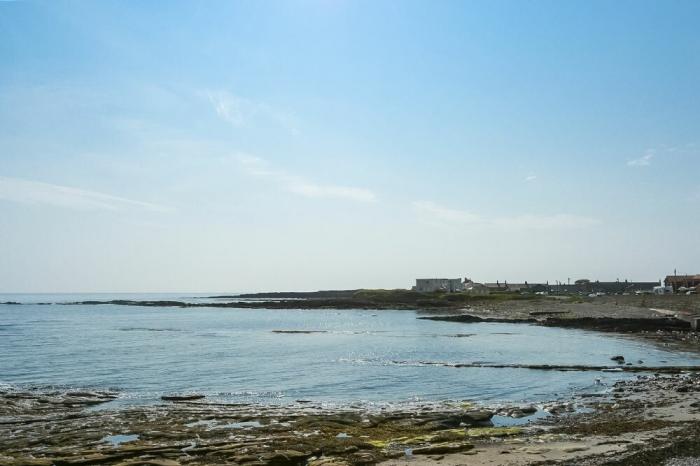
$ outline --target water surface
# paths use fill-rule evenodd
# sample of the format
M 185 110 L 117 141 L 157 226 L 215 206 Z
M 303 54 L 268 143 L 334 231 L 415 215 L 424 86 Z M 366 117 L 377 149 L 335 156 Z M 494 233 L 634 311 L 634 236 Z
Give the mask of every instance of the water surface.
M 226 401 L 288 403 L 303 400 L 345 405 L 351 403 L 374 404 L 448 400 L 470 400 L 485 402 L 553 399 L 584 391 L 599 391 L 606 385 L 629 374 L 543 371 L 520 369 L 455 368 L 430 365 L 425 362 L 533 364 L 574 364 L 611 365 L 610 356 L 622 354 L 628 361 L 650 365 L 700 364 L 697 355 L 669 352 L 652 345 L 610 334 L 516 324 L 486 323 L 471 324 L 418 320 L 414 311 L 318 310 L 277 310 L 198 308 L 192 309 L 98 305 L 47 305 L 30 304 L 18 306 L 0 305 L 0 384 L 116 389 L 122 393 L 118 404 L 154 402 L 167 393 L 195 392 Z M 0 301 L 47 302 L 36 296 L 0 295 Z M 153 295 L 120 295 L 119 299 L 156 299 Z M 61 301 L 76 301 L 82 297 L 62 295 Z M 180 299 L 184 296 L 157 295 L 157 299 Z

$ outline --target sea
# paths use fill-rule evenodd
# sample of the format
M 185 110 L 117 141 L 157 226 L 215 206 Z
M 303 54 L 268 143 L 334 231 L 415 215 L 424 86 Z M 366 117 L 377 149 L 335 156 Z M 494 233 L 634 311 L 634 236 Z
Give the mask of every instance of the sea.
M 15 301 L 22 305 L 0 305 L 0 388 L 13 388 L 115 390 L 120 396 L 107 408 L 157 403 L 162 395 L 196 393 L 217 401 L 283 405 L 305 401 L 336 407 L 351 406 L 381 407 L 460 400 L 484 404 L 549 401 L 609 390 L 615 381 L 636 376 L 619 372 L 568 372 L 507 368 L 458 368 L 451 365 L 462 363 L 511 364 L 614 365 L 610 358 L 619 355 L 636 365 L 699 365 L 700 357 L 619 335 L 572 329 L 549 328 L 525 324 L 444 322 L 418 319 L 425 312 L 401 310 L 280 310 L 201 307 L 189 308 L 69 304 L 77 301 L 122 299 L 143 300 L 174 300 L 203 303 L 221 301 L 201 295 L 185 294 L 0 294 L 0 302 Z

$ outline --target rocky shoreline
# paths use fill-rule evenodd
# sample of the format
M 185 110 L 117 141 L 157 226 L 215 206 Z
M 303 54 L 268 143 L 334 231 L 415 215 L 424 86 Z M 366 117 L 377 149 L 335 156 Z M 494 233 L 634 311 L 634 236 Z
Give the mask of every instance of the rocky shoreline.
M 197 394 L 166 394 L 159 404 L 147 406 L 110 407 L 121 394 L 110 392 L 0 388 L 0 466 L 35 465 L 153 465 L 157 466 L 231 464 L 246 466 L 346 466 L 380 464 L 387 466 L 424 466 L 565 464 L 570 465 L 662 465 L 673 458 L 700 457 L 700 367 L 648 367 L 619 357 L 606 366 L 503 365 L 509 369 L 570 371 L 575 370 L 636 372 L 636 378 L 617 383 L 606 392 L 582 394 L 538 405 L 475 406 L 467 402 L 419 405 L 403 409 L 332 408 L 304 399 L 287 406 L 214 403 Z M 612 298 L 595 302 L 531 299 L 477 301 L 424 308 L 422 318 L 451 321 L 457 324 L 505 322 L 577 328 L 630 335 L 689 350 L 698 350 L 698 333 L 690 331 L 688 321 L 675 317 L 697 301 L 668 300 L 668 310 L 646 307 L 641 302 Z M 77 303 L 146 306 L 275 308 L 269 303 L 277 302 L 281 308 L 307 309 L 322 308 L 339 299 L 356 310 L 359 300 L 344 298 L 300 300 L 210 303 L 184 303 L 177 301 L 121 301 Z M 389 298 L 379 307 L 376 296 L 368 302 L 374 310 L 401 308 Z M 503 424 L 506 419 L 526 421 L 521 425 Z M 477 367 L 473 364 L 451 364 L 456 369 Z M 419 304 L 403 302 L 407 309 Z
M 700 296 L 612 296 L 589 298 L 571 295 L 565 296 L 544 296 L 528 294 L 504 293 L 485 295 L 471 295 L 464 293 L 422 293 L 406 290 L 342 290 L 334 291 L 279 293 L 265 293 L 212 296 L 207 298 L 215 301 L 200 302 L 173 300 L 94 300 L 52 303 L 58 305 L 109 305 L 151 307 L 246 309 L 298 309 L 309 310 L 320 309 L 339 310 L 352 309 L 375 310 L 411 310 L 424 314 L 423 319 L 452 321 L 465 323 L 484 322 L 519 323 L 610 332 L 639 334 L 654 332 L 669 334 L 676 332 L 691 332 L 690 316 L 700 316 Z M 17 302 L 4 302 L 3 305 L 23 305 Z
M 345 291 L 302 293 L 267 293 L 247 295 L 213 296 L 209 298 L 226 300 L 219 302 L 193 302 L 166 300 L 132 300 L 84 301 L 68 303 L 55 303 L 61 305 L 108 305 L 152 307 L 250 309 L 346 310 L 351 309 L 374 310 L 412 310 L 419 314 L 419 319 L 439 320 L 466 323 L 514 323 L 619 333 L 641 338 L 665 345 L 674 345 L 680 349 L 700 351 L 700 333 L 692 330 L 690 320 L 691 316 L 700 316 L 700 296 L 610 296 L 592 299 L 583 299 L 577 296 L 544 296 L 510 294 L 475 296 L 457 293 L 437 294 L 415 292 L 403 290 L 351 290 Z
M 547 316 L 543 318 L 524 318 L 520 319 L 491 317 L 482 317 L 471 314 L 460 314 L 456 315 L 418 317 L 419 319 L 468 323 L 527 323 L 553 327 L 572 328 L 618 333 L 652 331 L 690 331 L 691 327 L 689 322 L 672 317 L 645 318 L 603 317 L 581 317 L 573 316 L 564 318 Z
M 152 465 L 161 466 L 223 464 L 238 464 L 246 466 L 319 466 L 432 464 L 450 465 L 477 464 L 658 465 L 673 457 L 699 454 L 700 412 L 700 373 L 667 375 L 651 375 L 616 383 L 608 393 L 587 394 L 540 405 L 516 405 L 477 407 L 465 402 L 421 406 L 408 410 L 348 408 L 332 409 L 301 400 L 290 407 L 212 403 L 202 399 L 182 399 L 150 406 L 136 406 L 118 409 L 94 409 L 120 396 L 111 392 L 26 390 L 0 389 L 0 465 Z M 521 426 L 494 426 L 493 421 L 499 416 L 534 420 Z

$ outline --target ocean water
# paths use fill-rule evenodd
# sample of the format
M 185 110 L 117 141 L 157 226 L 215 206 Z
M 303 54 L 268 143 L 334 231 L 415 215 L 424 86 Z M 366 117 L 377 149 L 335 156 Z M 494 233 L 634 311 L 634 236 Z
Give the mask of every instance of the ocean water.
M 65 387 L 118 390 L 121 396 L 114 406 L 156 402 L 162 394 L 197 392 L 216 400 L 282 404 L 305 400 L 334 405 L 363 404 L 376 406 L 448 400 L 468 400 L 485 403 L 509 401 L 541 401 L 567 397 L 574 393 L 602 391 L 616 380 L 633 375 L 607 372 L 567 372 L 509 369 L 440 367 L 429 363 L 570 364 L 614 365 L 609 357 L 620 354 L 635 364 L 658 365 L 700 364 L 700 358 L 694 354 L 673 352 L 629 338 L 602 333 L 514 324 L 471 324 L 418 320 L 420 313 L 412 311 L 322 310 L 266 310 L 206 308 L 189 309 L 101 305 L 26 304 L 18 306 L 0 304 L 0 383 L 12 386 Z M 0 301 L 39 302 L 67 302 L 86 299 L 203 299 L 195 295 L 0 295 Z M 276 331 L 309 331 L 314 333 L 280 333 Z

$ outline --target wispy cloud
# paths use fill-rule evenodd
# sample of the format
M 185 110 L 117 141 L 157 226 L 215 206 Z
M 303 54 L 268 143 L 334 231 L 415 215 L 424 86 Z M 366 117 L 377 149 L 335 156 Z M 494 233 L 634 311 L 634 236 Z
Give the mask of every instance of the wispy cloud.
M 473 224 L 481 223 L 482 219 L 478 215 L 462 210 L 453 209 L 428 201 L 416 201 L 411 204 L 420 213 L 429 215 L 438 220 L 450 223 Z
M 233 157 L 237 163 L 243 168 L 245 172 L 253 176 L 264 177 L 282 186 L 282 188 L 292 193 L 311 198 L 329 198 L 342 199 L 363 202 L 372 202 L 376 200 L 376 196 L 370 189 L 337 185 L 322 185 L 313 183 L 301 177 L 277 168 L 264 159 L 246 154 L 239 154 Z
M 281 126 L 287 131 L 293 135 L 299 135 L 299 130 L 297 120 L 293 115 L 263 102 L 259 102 L 239 96 L 226 91 L 216 91 L 208 90 L 199 92 L 199 95 L 204 97 L 209 101 L 217 115 L 222 119 L 235 127 L 240 128 L 252 126 L 256 120 L 266 120 Z
M 651 165 L 653 159 L 656 152 L 652 149 L 648 149 L 643 156 L 636 159 L 631 159 L 627 161 L 627 165 L 631 167 L 640 167 L 647 166 Z
M 80 210 L 101 210 L 120 211 L 136 209 L 157 212 L 170 212 L 175 209 L 150 203 L 133 200 L 93 191 L 35 181 L 0 176 L 0 200 L 36 205 L 43 205 Z
M 526 183 L 527 182 L 532 182 L 536 180 L 537 178 L 537 176 L 533 174 L 529 175 L 525 178 Z
M 294 184 L 289 186 L 290 191 L 307 197 L 330 198 L 336 198 L 345 199 L 363 202 L 372 202 L 377 199 L 373 192 L 367 189 L 351 187 L 327 185 L 319 185 L 307 183 Z
M 544 215 L 532 215 L 528 214 L 500 217 L 487 217 L 468 211 L 450 208 L 428 201 L 416 201 L 412 203 L 414 209 L 421 215 L 443 224 L 454 225 L 488 226 L 509 229 L 573 229 L 590 227 L 600 223 L 598 219 L 568 214 Z
M 570 214 L 540 215 L 531 215 L 527 214 L 508 217 L 495 218 L 490 221 L 495 225 L 506 228 L 519 229 L 573 229 L 586 228 L 597 225 L 601 222 L 598 219 Z

